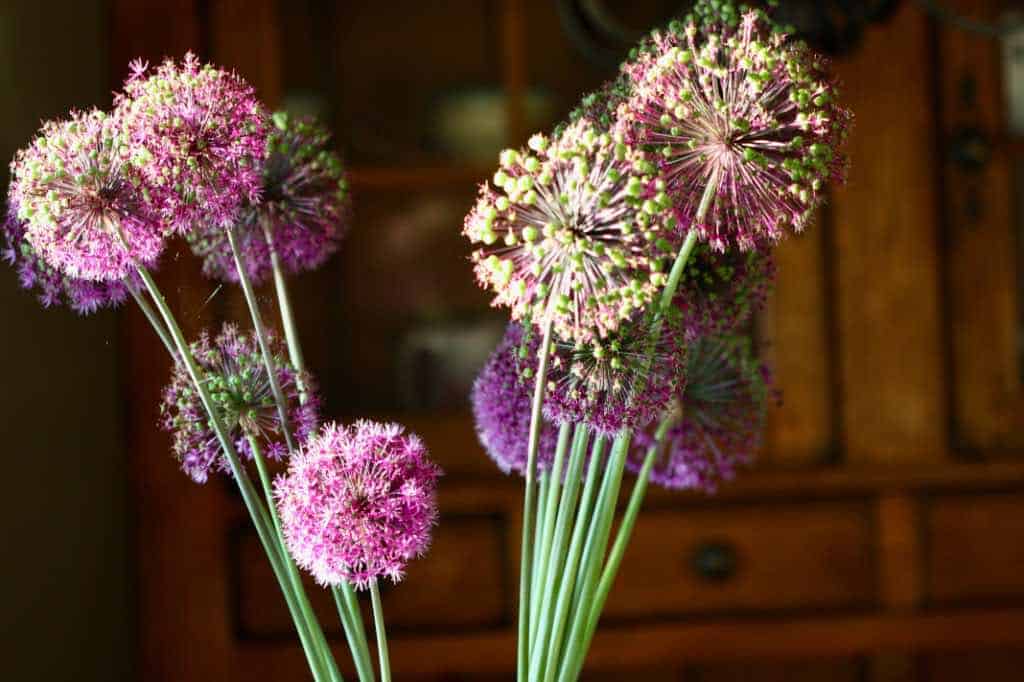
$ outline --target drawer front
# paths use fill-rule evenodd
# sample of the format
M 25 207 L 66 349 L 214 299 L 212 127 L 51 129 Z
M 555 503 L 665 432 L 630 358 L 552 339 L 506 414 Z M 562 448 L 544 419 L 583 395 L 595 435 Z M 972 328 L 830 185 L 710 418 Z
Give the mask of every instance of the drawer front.
M 772 504 L 689 510 L 653 511 L 642 514 L 606 609 L 607 619 L 737 612 L 866 607 L 874 603 L 876 591 L 874 549 L 870 505 L 865 501 Z
M 496 627 L 508 621 L 505 598 L 511 585 L 505 574 L 505 527 L 502 517 L 487 515 L 451 515 L 443 517 L 435 533 L 432 547 L 425 556 L 409 564 L 406 578 L 395 587 L 386 581 L 381 583 L 383 604 L 389 630 L 395 633 Z M 291 639 L 294 633 L 290 617 L 273 574 L 254 531 L 246 527 L 234 543 L 237 596 L 234 612 L 240 638 Z M 330 592 L 316 585 L 308 576 L 304 576 L 309 596 L 326 632 L 340 636 L 337 613 Z M 369 618 L 368 597 L 362 597 L 365 618 Z
M 926 525 L 926 545 L 928 549 L 927 587 L 929 600 L 938 604 L 955 602 L 988 601 L 1010 598 L 1024 598 L 1024 492 L 951 495 L 933 498 L 927 506 Z

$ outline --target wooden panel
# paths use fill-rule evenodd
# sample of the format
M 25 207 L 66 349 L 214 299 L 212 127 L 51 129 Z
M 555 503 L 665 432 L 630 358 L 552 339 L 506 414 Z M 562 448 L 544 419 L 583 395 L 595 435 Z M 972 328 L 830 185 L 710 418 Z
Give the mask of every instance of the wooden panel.
M 863 45 L 849 58 L 836 62 L 836 71 L 844 86 L 843 102 L 857 114 L 849 145 L 852 164 L 848 185 L 835 191 L 832 207 L 835 230 L 838 333 L 843 441 L 849 460 L 857 462 L 931 458 L 947 447 L 946 385 L 939 306 L 939 263 L 937 243 L 934 106 L 928 85 L 929 55 L 927 17 L 912 3 L 903 3 L 888 24 L 867 30 Z
M 924 682 L 963 682 L 970 680 L 1008 681 L 1019 679 L 1024 668 L 1024 649 L 1009 649 L 1003 650 L 983 649 L 977 651 L 954 653 L 938 653 L 924 658 L 920 663 L 921 676 L 918 678 Z
M 432 547 L 423 558 L 410 563 L 406 579 L 396 586 L 382 585 L 384 607 L 389 633 L 400 633 L 404 630 L 435 629 L 489 628 L 501 625 L 507 620 L 504 601 L 509 586 L 505 578 L 504 527 L 501 518 L 474 516 L 445 516 L 436 531 Z M 293 635 L 292 624 L 272 573 L 254 532 L 247 527 L 236 539 L 234 564 L 237 572 L 237 599 L 235 616 L 241 639 L 285 639 L 290 642 Z M 325 631 L 340 636 L 337 613 L 329 592 L 316 586 L 307 576 L 307 591 Z
M 782 391 L 782 403 L 769 406 L 765 459 L 772 463 L 805 465 L 822 462 L 834 447 L 836 435 L 833 431 L 833 382 L 831 370 L 835 350 L 829 342 L 829 321 L 827 311 L 829 287 L 825 267 L 825 230 L 829 229 L 822 221 L 820 217 L 805 233 L 787 240 L 775 250 L 777 273 L 776 286 L 760 319 L 760 330 L 765 357 L 771 369 L 775 386 Z
M 823 682 L 861 682 L 863 664 L 854 660 L 806 660 L 785 662 L 755 659 L 746 661 L 712 664 L 690 670 L 684 678 L 685 682 Z
M 952 326 L 955 429 L 961 446 L 973 449 L 1018 448 L 1024 445 L 1024 394 L 1021 384 L 1018 318 L 1017 241 L 1013 220 L 1013 159 L 1003 143 L 1004 115 L 1000 77 L 1000 42 L 969 32 L 947 28 L 939 33 L 944 147 L 948 151 L 944 166 L 950 313 Z M 979 167 L 964 166 L 953 157 L 954 140 L 972 130 L 994 142 L 988 162 Z M 986 21 L 997 21 L 999 0 L 961 0 L 949 3 L 952 10 Z
M 983 645 L 1017 647 L 1024 645 L 1024 609 L 960 610 L 952 613 L 915 615 L 878 615 L 769 619 L 699 623 L 670 623 L 599 628 L 586 669 L 593 671 L 675 668 L 685 662 L 697 663 L 744 659 L 851 657 L 893 648 L 920 651 L 969 651 Z M 497 631 L 469 632 L 455 637 L 444 632 L 389 637 L 395 679 L 437 680 L 459 675 L 464 679 L 487 679 L 486 675 L 508 674 L 516 653 L 513 629 Z M 238 648 L 233 665 L 238 680 L 299 679 L 306 675 L 303 662 L 295 647 L 253 645 Z M 335 645 L 340 659 L 345 656 L 340 641 Z
M 927 571 L 927 586 L 929 599 L 937 603 L 977 600 L 990 601 L 1024 597 L 1024 544 L 1018 541 L 1024 534 L 1024 493 L 952 496 L 933 499 L 928 510 L 926 527 L 929 561 Z
M 197 486 L 179 471 L 171 455 L 170 438 L 156 427 L 160 392 L 170 376 L 170 360 L 148 324 L 134 306 L 127 306 L 123 318 L 125 345 L 125 401 L 128 421 L 127 448 L 132 455 L 137 553 L 139 630 L 137 636 L 139 671 L 144 678 L 156 682 L 227 679 L 232 642 L 226 626 L 229 588 L 224 561 L 226 550 L 220 526 L 209 521 L 225 515 L 224 497 L 216 485 Z M 171 2 L 118 0 L 112 4 L 110 53 L 112 82 L 119 85 L 128 72 L 128 62 L 137 57 L 156 64 L 166 55 L 181 55 L 189 49 L 203 56 L 198 4 L 192 0 L 175 0 Z M 209 321 L 209 310 L 202 305 L 210 289 L 200 284 L 199 266 L 181 241 L 170 244 L 162 259 L 158 280 L 189 337 Z
M 802 504 L 787 504 L 647 513 L 639 522 L 605 612 L 609 623 L 618 618 L 680 615 L 718 611 L 768 611 L 820 608 L 864 607 L 875 599 L 874 564 L 868 506 L 857 502 L 811 502 Z M 713 544 L 721 546 L 736 558 L 733 575 L 716 580 L 703 577 L 694 565 L 698 553 Z

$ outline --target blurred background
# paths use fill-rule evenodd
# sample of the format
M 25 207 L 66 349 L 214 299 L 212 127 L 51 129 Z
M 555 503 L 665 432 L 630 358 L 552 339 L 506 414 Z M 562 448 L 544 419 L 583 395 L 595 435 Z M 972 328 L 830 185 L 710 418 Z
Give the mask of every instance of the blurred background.
M 753 330 L 785 396 L 772 412 L 761 461 L 715 495 L 651 494 L 597 636 L 586 680 L 939 682 L 969 679 L 1018 680 L 1024 661 L 1024 210 L 1024 3 L 995 0 L 781 1 L 780 12 L 805 38 L 830 55 L 855 119 L 849 183 L 834 190 L 813 229 L 779 247 L 777 289 Z M 0 6 L 0 147 L 5 159 L 29 140 L 40 121 L 75 107 L 107 106 L 131 59 L 195 53 L 245 75 L 269 105 L 325 118 L 351 168 L 355 222 L 338 258 L 294 284 L 304 346 L 321 384 L 329 418 L 396 418 L 421 433 L 443 468 L 442 519 L 431 554 L 410 566 L 408 580 L 384 595 L 397 680 L 511 680 L 521 482 L 501 475 L 479 450 L 465 402 L 469 384 L 501 334 L 505 318 L 474 285 L 460 228 L 480 180 L 491 175 L 498 151 L 558 122 L 582 95 L 610 77 L 627 49 L 643 32 L 688 9 L 680 0 L 451 0 L 443 3 L 292 0 L 9 0 Z M 195 486 L 176 469 L 166 436 L 156 429 L 158 395 L 170 372 L 162 349 L 134 309 L 79 318 L 65 309 L 44 310 L 0 268 L 1 349 L 9 361 L 0 395 L 7 481 L 0 499 L 0 535 L 5 541 L 0 617 L 4 680 L 302 680 L 304 663 L 271 574 L 228 480 Z M 203 279 L 186 247 L 175 244 L 167 252 L 159 275 L 189 333 L 246 315 L 240 294 Z M 327 597 L 319 592 L 317 605 L 340 653 L 345 649 Z

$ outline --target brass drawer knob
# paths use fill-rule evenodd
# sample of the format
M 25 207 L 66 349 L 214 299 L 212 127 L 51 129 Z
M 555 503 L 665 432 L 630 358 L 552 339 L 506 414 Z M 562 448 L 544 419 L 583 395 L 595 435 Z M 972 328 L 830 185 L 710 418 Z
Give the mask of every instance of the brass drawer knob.
M 708 540 L 700 543 L 695 547 L 691 557 L 691 565 L 696 574 L 703 580 L 709 582 L 723 582 L 732 578 L 736 572 L 738 561 L 737 551 L 733 545 L 727 541 L 717 540 Z

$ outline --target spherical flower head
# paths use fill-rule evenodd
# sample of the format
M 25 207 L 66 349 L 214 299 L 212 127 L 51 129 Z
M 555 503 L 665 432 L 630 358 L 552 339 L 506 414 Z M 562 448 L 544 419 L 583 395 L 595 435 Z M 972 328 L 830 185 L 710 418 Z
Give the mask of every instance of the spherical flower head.
M 720 481 L 733 479 L 737 467 L 751 462 L 761 443 L 767 400 L 770 396 L 768 371 L 753 356 L 748 339 L 719 337 L 703 339 L 690 349 L 687 365 L 687 382 L 684 388 L 676 393 L 669 413 L 676 421 L 669 429 L 657 454 L 650 476 L 651 481 L 670 489 L 696 489 L 714 493 Z M 634 449 L 626 465 L 636 473 L 641 468 L 649 447 L 653 444 L 652 428 L 635 433 Z
M 486 453 L 504 473 L 514 471 L 525 476 L 527 462 L 533 387 L 533 382 L 520 374 L 524 364 L 536 356 L 539 342 L 536 335 L 525 334 L 522 326 L 517 323 L 510 323 L 504 337 L 477 376 L 471 392 L 471 401 L 478 437 Z M 542 427 L 536 461 L 536 471 L 543 471 L 551 466 L 557 444 L 557 431 L 546 421 Z
M 267 155 L 262 167 L 261 202 L 246 202 L 242 207 L 236 231 L 239 247 L 250 278 L 257 284 L 266 280 L 272 272 L 271 253 L 265 234 L 270 232 L 273 245 L 285 271 L 292 274 L 317 269 L 336 251 L 347 229 L 351 202 L 348 182 L 339 156 L 331 148 L 331 136 L 327 129 L 311 119 L 295 118 L 283 112 L 273 114 L 267 142 Z M 193 251 L 203 259 L 203 270 L 209 277 L 230 282 L 238 282 L 238 273 L 225 230 L 217 224 L 201 225 L 187 235 Z
M 674 394 L 681 390 L 686 381 L 684 371 L 686 353 L 681 334 L 671 325 L 663 325 L 657 344 L 652 346 L 652 325 L 640 316 L 632 322 L 622 326 L 612 335 L 586 343 L 556 342 L 553 349 L 543 410 L 548 420 L 557 424 L 583 422 L 599 434 L 614 436 L 624 429 L 642 428 L 662 413 Z
M 130 273 L 128 281 L 96 281 L 70 277 L 46 263 L 25 238 L 25 223 L 17 217 L 17 209 L 12 206 L 0 228 L 3 238 L 0 248 L 0 260 L 4 260 L 15 269 L 20 285 L 27 290 L 34 290 L 40 303 L 45 307 L 66 305 L 81 315 L 87 315 L 105 307 L 116 307 L 125 301 L 129 294 L 129 286 L 139 287 L 138 273 Z
M 759 248 L 748 251 L 733 249 L 719 252 L 702 243 L 697 243 L 684 271 L 673 303 L 687 340 L 692 342 L 701 337 L 718 336 L 732 332 L 749 320 L 751 316 L 762 308 L 774 282 L 775 267 L 770 248 Z
M 234 325 L 226 324 L 214 340 L 205 332 L 190 347 L 197 364 L 206 376 L 206 385 L 220 420 L 241 456 L 252 459 L 251 438 L 269 458 L 279 459 L 288 454 L 280 417 L 271 389 L 270 378 L 255 336 L 242 333 Z M 173 449 L 183 471 L 198 483 L 205 483 L 212 471 L 229 472 L 230 468 L 198 394 L 185 367 L 179 362 L 173 370 L 171 383 L 165 388 L 161 409 L 161 426 L 173 435 Z M 318 405 L 311 376 L 294 369 L 287 360 L 284 346 L 276 336 L 269 337 L 273 368 L 288 406 L 289 429 L 300 441 L 316 430 L 318 421 Z M 300 401 L 300 389 L 308 392 L 305 403 Z
M 11 165 L 12 181 L 9 204 L 16 207 L 18 219 L 23 221 L 26 241 L 49 266 L 74 279 L 105 281 L 121 280 L 135 271 L 137 264 L 153 264 L 163 249 L 165 233 L 147 190 L 128 160 L 129 152 L 123 138 L 118 118 L 98 110 L 72 112 L 67 119 L 45 122 L 31 145 L 17 153 Z
M 236 75 L 209 65 L 201 65 L 195 55 L 188 53 L 180 64 L 169 59 L 151 73 L 142 62 L 134 62 L 123 92 L 115 98 L 115 104 L 124 121 L 125 131 L 133 147 L 132 161 L 142 173 L 159 202 L 164 218 L 178 232 L 185 233 L 200 225 L 213 224 L 225 227 L 236 223 L 243 202 L 258 202 L 262 183 L 261 170 L 266 151 L 267 115 L 250 85 Z
M 620 134 L 660 157 L 659 168 L 680 213 L 680 225 L 697 230 L 699 236 L 720 251 L 735 245 L 742 249 L 755 249 L 759 242 L 779 240 L 788 229 L 800 231 L 823 199 L 823 188 L 830 179 L 841 179 L 846 161 L 840 150 L 852 115 L 837 104 L 836 87 L 825 73 L 825 62 L 801 43 L 789 41 L 773 29 L 763 13 L 750 11 L 732 28 L 729 22 L 713 23 L 691 21 L 675 31 L 656 34 L 652 39 L 656 49 L 644 51 L 626 68 L 635 81 L 634 94 L 620 110 Z M 700 222 L 695 220 L 705 189 L 714 186 L 707 214 Z
M 274 487 L 286 545 L 299 566 L 311 573 L 321 585 L 337 585 L 347 581 L 363 589 L 378 578 L 386 577 L 397 583 L 402 578 L 408 561 L 423 554 L 430 543 L 432 529 L 437 520 L 436 484 L 441 470 L 429 460 L 425 446 L 417 436 L 406 433 L 402 425 L 360 421 L 347 428 L 330 422 L 306 442 L 303 450 L 291 459 L 287 476 L 278 477 Z
M 479 248 L 472 256 L 479 284 L 495 291 L 494 305 L 510 306 L 514 320 L 527 318 L 540 327 L 550 323 L 562 338 L 585 343 L 613 332 L 625 320 L 650 303 L 665 281 L 666 259 L 674 250 L 675 222 L 669 198 L 652 177 L 656 168 L 639 151 L 596 131 L 588 120 L 579 120 L 553 139 L 539 134 L 531 138 L 528 151 L 505 150 L 492 184 L 482 185 L 478 201 L 465 220 L 464 233 Z

